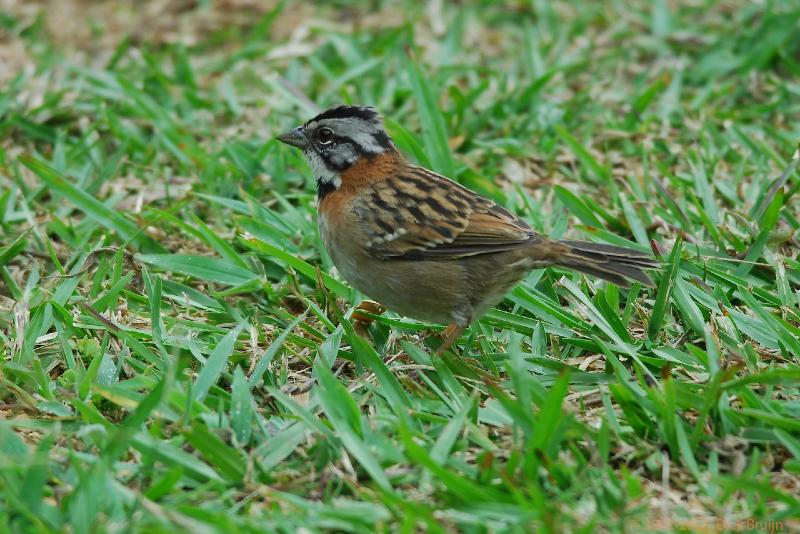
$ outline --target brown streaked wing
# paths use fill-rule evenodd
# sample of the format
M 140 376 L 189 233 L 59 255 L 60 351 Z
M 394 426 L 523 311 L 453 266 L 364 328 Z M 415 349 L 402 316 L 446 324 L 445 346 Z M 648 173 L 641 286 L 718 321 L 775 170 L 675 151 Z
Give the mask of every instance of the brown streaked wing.
M 373 236 L 367 248 L 369 254 L 382 259 L 451 259 L 512 249 L 520 246 L 536 236 L 527 223 L 490 200 L 477 194 L 455 182 L 420 167 L 408 166 L 398 172 L 396 179 L 376 182 L 362 193 L 367 207 L 358 215 Z

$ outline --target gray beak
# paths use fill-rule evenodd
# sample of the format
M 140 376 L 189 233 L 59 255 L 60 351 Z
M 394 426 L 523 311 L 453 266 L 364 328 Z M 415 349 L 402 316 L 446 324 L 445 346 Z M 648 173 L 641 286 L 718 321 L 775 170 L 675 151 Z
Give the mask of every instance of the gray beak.
M 307 146 L 307 139 L 303 127 L 297 127 L 281 135 L 277 136 L 278 140 L 288 145 L 303 149 Z

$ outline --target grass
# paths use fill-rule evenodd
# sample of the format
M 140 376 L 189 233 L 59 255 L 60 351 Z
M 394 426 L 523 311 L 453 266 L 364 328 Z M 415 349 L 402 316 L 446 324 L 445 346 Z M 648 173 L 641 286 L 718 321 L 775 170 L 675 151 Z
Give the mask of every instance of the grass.
M 0 144 L 0 530 L 14 532 L 252 532 L 341 531 L 590 532 L 791 530 L 800 516 L 800 210 L 796 149 L 800 140 L 800 10 L 795 2 L 491 2 L 337 4 L 202 2 L 186 6 L 170 3 L 73 2 L 15 3 L 0 20 Z M 390 132 L 406 155 L 504 203 L 542 232 L 655 250 L 664 261 L 655 288 L 624 289 L 558 270 L 535 271 L 460 339 L 455 354 L 432 357 L 432 327 L 390 313 L 376 317 L 365 340 L 355 334 L 349 316 L 361 297 L 338 278 L 315 230 L 314 181 L 301 156 L 272 138 L 327 105 L 340 102 L 373 104 L 385 113 Z

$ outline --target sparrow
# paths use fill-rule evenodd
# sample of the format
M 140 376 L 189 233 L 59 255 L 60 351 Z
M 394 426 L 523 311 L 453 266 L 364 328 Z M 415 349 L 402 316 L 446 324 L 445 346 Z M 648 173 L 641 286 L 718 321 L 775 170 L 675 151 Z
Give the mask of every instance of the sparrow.
M 534 231 L 523 219 L 490 200 L 448 178 L 407 161 L 384 130 L 383 119 L 373 107 L 338 104 L 299 126 L 277 137 L 282 142 L 302 150 L 317 179 L 318 228 L 325 247 L 341 276 L 360 292 L 398 314 L 424 321 L 448 325 L 437 353 L 444 353 L 458 338 L 466 327 L 503 299 L 506 293 L 531 270 L 554 266 L 571 269 L 627 287 L 629 279 L 651 287 L 653 283 L 645 270 L 659 266 L 655 259 L 644 252 L 617 246 L 572 240 L 552 240 Z

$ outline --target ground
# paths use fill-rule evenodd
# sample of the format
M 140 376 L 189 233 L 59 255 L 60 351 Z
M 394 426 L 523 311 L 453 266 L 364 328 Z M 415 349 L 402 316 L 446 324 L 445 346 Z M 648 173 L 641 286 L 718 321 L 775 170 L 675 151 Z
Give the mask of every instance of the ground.
M 351 2 L 161 1 L 0 1 L 0 531 L 21 532 L 376 532 L 497 532 L 788 531 L 800 528 L 800 211 L 797 149 L 800 138 L 800 7 L 795 1 L 711 1 Z M 363 338 L 353 332 L 352 308 L 363 299 L 339 278 L 316 233 L 314 179 L 302 157 L 273 138 L 324 107 L 342 102 L 374 105 L 386 115 L 388 130 L 406 156 L 501 202 L 543 233 L 653 250 L 663 263 L 653 288 L 615 286 L 556 268 L 533 272 L 441 358 L 432 355 L 439 327 L 388 314 L 377 316 Z

